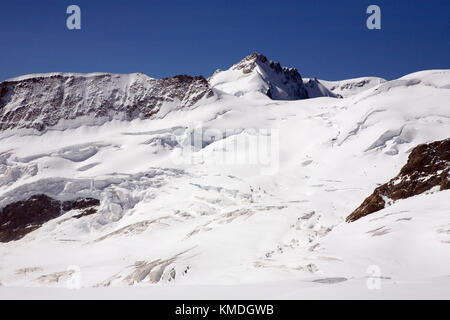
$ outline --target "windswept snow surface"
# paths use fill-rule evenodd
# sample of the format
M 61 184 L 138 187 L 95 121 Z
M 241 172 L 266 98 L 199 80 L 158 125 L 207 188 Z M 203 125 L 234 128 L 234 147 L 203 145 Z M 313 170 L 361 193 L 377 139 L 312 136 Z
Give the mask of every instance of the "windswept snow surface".
M 336 95 L 343 97 L 348 97 L 354 95 L 383 83 L 387 81 L 383 78 L 373 77 L 361 77 L 357 78 L 343 80 L 339 81 L 335 81 L 319 80 L 321 84 L 329 90 Z
M 48 222 L 20 240 L 0 244 L 0 297 L 10 298 L 19 297 L 80 297 L 65 287 L 81 285 L 83 297 L 97 297 L 182 298 L 450 298 L 450 191 L 434 191 L 397 202 L 382 210 L 349 224 L 343 221 L 376 187 L 394 177 L 406 162 L 410 150 L 418 144 L 448 138 L 450 131 L 450 70 L 414 73 L 394 81 L 383 82 L 342 99 L 329 97 L 292 101 L 273 100 L 248 88 L 251 78 L 234 83 L 230 77 L 219 86 L 220 78 L 215 76 L 216 88 L 223 90 L 219 99 L 187 110 L 173 110 L 162 118 L 126 121 L 112 120 L 101 125 L 49 130 L 44 133 L 17 132 L 0 134 L 0 207 L 41 192 L 60 200 L 88 196 L 98 198 L 102 203 L 97 214 L 71 219 L 76 212 L 70 212 Z M 226 88 L 237 88 L 247 93 L 239 97 L 234 90 L 228 94 Z M 267 142 L 271 145 L 267 150 L 260 146 Z M 139 286 L 121 291 L 118 287 Z M 42 287 L 56 287 L 48 291 Z

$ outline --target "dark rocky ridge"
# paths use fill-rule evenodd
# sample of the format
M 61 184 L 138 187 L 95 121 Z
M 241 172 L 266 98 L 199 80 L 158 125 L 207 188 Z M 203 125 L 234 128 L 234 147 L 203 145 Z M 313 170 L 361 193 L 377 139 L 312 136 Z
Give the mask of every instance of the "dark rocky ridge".
M 332 91 L 338 88 L 339 88 L 342 90 L 348 89 L 352 89 L 356 87 L 359 88 L 364 86 L 370 82 L 368 79 L 362 79 L 362 80 L 355 82 L 353 82 L 345 83 L 339 86 L 333 86 L 329 89 Z
M 62 202 L 54 199 L 43 194 L 35 195 L 25 200 L 12 203 L 0 210 L 0 242 L 6 242 L 18 240 L 27 234 L 37 229 L 48 221 L 58 217 L 68 211 L 73 210 L 79 210 L 82 212 L 72 217 L 77 219 L 88 215 L 95 214 L 100 203 L 99 200 L 92 198 L 81 198 L 71 201 L 66 201 Z
M 420 145 L 414 148 L 408 158 L 407 162 L 398 175 L 387 183 L 377 187 L 371 195 L 365 199 L 363 203 L 347 217 L 346 221 L 351 222 L 372 213 L 383 209 L 386 205 L 386 200 L 391 201 L 408 198 L 422 193 L 436 187 L 440 190 L 450 189 L 450 178 L 449 174 L 450 166 L 450 138 L 444 140 Z
M 55 126 L 60 120 L 73 120 L 80 117 L 86 117 L 85 121 L 97 123 L 102 119 L 110 120 L 115 119 L 131 120 L 135 118 L 150 118 L 156 114 L 164 103 L 173 103 L 172 109 L 186 108 L 192 106 L 204 97 L 213 97 L 213 92 L 206 79 L 201 76 L 195 77 L 180 75 L 171 78 L 157 79 L 150 78 L 143 74 L 131 74 L 127 75 L 111 74 L 84 74 L 57 73 L 51 74 L 25 76 L 0 83 L 0 130 L 15 128 L 30 128 L 43 131 L 48 127 Z

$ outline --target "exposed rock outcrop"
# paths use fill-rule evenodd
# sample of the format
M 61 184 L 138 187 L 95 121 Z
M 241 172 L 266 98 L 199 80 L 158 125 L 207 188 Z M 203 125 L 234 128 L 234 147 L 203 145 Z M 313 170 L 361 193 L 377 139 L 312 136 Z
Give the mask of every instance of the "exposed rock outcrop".
M 440 190 L 450 189 L 450 138 L 444 140 L 420 145 L 414 148 L 408 158 L 407 162 L 398 175 L 387 183 L 377 187 L 371 195 L 365 199 L 363 203 L 347 217 L 346 221 L 351 222 L 372 213 L 380 210 L 390 203 L 397 200 L 411 197 L 420 194 L 433 188 Z
M 82 198 L 71 201 L 66 201 L 62 202 L 43 194 L 39 194 L 22 201 L 18 201 L 10 204 L 0 210 L 0 242 L 7 242 L 21 239 L 27 234 L 39 228 L 43 224 L 48 221 L 58 217 L 68 211 L 73 210 L 78 210 L 82 213 L 72 216 L 77 219 L 84 216 L 96 213 L 100 203 L 99 200 L 92 198 Z
M 83 118 L 82 124 L 95 124 L 113 119 L 130 120 L 137 118 L 150 118 L 158 113 L 164 104 L 168 104 L 170 110 L 185 108 L 192 106 L 204 97 L 212 97 L 213 93 L 206 79 L 201 76 L 195 77 L 180 75 L 171 78 L 157 79 L 150 78 L 143 74 L 117 74 L 99 73 L 89 74 L 56 73 L 50 74 L 29 75 L 13 79 L 0 83 L 0 131 L 12 128 L 30 128 L 43 131 L 48 127 L 55 126 L 61 121 L 72 121 L 78 118 Z

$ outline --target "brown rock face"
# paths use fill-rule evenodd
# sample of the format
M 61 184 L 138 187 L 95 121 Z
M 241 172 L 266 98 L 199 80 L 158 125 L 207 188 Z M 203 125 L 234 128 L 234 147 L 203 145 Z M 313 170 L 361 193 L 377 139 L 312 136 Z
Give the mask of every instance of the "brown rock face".
M 420 194 L 434 187 L 439 187 L 439 190 L 450 189 L 450 178 L 449 174 L 450 166 L 450 138 L 444 140 L 420 145 L 414 148 L 409 156 L 406 164 L 395 178 L 375 189 L 373 193 L 365 199 L 363 203 L 347 217 L 346 222 L 352 222 L 362 217 L 384 208 L 386 204 L 386 200 L 394 200 L 403 199 Z
M 137 118 L 151 118 L 159 112 L 164 103 L 173 104 L 172 108 L 179 109 L 191 107 L 204 97 L 212 97 L 213 93 L 206 79 L 201 76 L 195 77 L 181 75 L 170 78 L 158 79 L 150 78 L 143 74 L 84 74 L 56 73 L 54 74 L 32 75 L 6 81 L 0 83 L 0 131 L 17 128 L 29 128 L 43 131 L 47 128 L 56 125 L 60 122 L 69 121 L 82 117 L 83 123 L 92 124 L 100 123 L 114 119 L 125 120 L 131 120 Z
M 83 210 L 80 214 L 73 216 L 77 219 L 87 215 L 93 214 L 97 212 L 96 207 L 100 204 L 99 200 L 91 198 L 82 198 L 72 201 L 66 201 L 62 202 L 51 198 L 43 194 L 35 195 L 26 200 L 12 203 L 0 210 L 0 242 L 7 242 L 21 239 L 27 234 L 37 229 L 46 222 L 57 217 L 66 212 L 74 209 Z

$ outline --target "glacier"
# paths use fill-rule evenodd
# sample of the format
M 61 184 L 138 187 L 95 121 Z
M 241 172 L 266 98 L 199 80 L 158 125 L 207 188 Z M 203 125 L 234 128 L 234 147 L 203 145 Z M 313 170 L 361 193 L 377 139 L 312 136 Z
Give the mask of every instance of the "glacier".
M 81 212 L 72 210 L 48 221 L 19 240 L 0 243 L 0 297 L 39 297 L 43 289 L 49 297 L 219 298 L 448 298 L 450 291 L 450 247 L 449 190 L 435 190 L 399 201 L 352 223 L 345 222 L 346 217 L 377 187 L 395 176 L 406 161 L 411 150 L 420 144 L 448 138 L 450 130 L 450 70 L 426 70 L 389 81 L 380 78 L 366 77 L 335 82 L 301 77 L 297 70 L 282 67 L 259 54 L 253 54 L 224 71 L 218 71 L 209 78 L 182 76 L 160 80 L 141 75 L 81 74 L 62 73 L 24 76 L 0 83 L 0 208 L 40 193 L 61 201 L 93 196 L 100 201 L 97 213 L 74 219 Z M 270 154 L 256 155 L 260 141 L 270 142 Z M 80 277 L 80 291 L 67 289 L 76 272 Z

